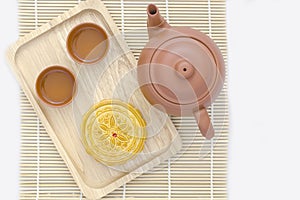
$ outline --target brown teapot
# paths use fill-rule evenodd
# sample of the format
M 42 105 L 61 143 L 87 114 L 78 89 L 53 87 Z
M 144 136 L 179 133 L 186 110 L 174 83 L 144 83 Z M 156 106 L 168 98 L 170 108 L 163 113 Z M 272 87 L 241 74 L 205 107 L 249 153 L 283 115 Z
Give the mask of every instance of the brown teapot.
M 150 4 L 147 9 L 148 19 L 147 25 L 148 29 L 149 41 L 141 53 L 139 58 L 137 71 L 139 84 L 142 92 L 148 101 L 153 105 L 161 105 L 157 107 L 169 114 L 177 116 L 195 116 L 197 123 L 202 134 L 205 138 L 210 139 L 214 136 L 214 131 L 206 108 L 214 101 L 219 94 L 223 86 L 225 77 L 225 64 L 221 53 L 219 49 L 212 39 L 203 33 L 186 27 L 171 27 L 160 14 L 158 9 L 154 4 Z

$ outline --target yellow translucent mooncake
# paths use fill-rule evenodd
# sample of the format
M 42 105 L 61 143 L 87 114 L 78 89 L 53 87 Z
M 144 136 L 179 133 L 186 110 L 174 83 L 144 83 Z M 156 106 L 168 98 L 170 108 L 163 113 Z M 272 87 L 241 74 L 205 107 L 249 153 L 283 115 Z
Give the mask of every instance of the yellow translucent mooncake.
M 82 124 L 82 141 L 87 152 L 98 161 L 106 165 L 110 166 L 123 164 L 143 150 L 144 144 L 146 137 L 146 124 L 139 111 L 131 105 L 119 100 L 104 100 L 91 107 L 89 111 L 84 116 Z

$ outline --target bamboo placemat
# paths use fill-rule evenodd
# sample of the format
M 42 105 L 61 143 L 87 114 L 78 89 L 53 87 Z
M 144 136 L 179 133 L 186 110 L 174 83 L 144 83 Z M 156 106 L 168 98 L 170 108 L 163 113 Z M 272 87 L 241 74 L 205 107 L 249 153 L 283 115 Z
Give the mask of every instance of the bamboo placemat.
M 171 117 L 182 138 L 183 144 L 183 149 L 178 155 L 166 161 L 151 171 L 126 184 L 108 195 L 104 199 L 211 199 L 227 199 L 227 162 L 228 130 L 229 125 L 227 91 L 227 81 L 220 96 L 209 110 L 217 135 L 213 141 L 204 141 L 200 134 L 195 121 L 193 117 Z M 30 104 L 23 92 L 21 92 L 21 141 L 20 178 L 20 199 L 28 200 L 33 199 L 77 199 L 85 199 L 72 177 Z M 151 2 L 157 4 L 163 16 L 174 26 L 189 26 L 202 31 L 206 33 L 214 39 L 220 48 L 227 62 L 226 19 L 226 0 L 156 0 Z M 147 41 L 146 18 L 146 5 L 151 1 L 125 0 L 106 0 L 104 2 L 136 58 Z M 78 4 L 81 0 L 19 0 L 19 31 L 21 36 L 31 31 Z

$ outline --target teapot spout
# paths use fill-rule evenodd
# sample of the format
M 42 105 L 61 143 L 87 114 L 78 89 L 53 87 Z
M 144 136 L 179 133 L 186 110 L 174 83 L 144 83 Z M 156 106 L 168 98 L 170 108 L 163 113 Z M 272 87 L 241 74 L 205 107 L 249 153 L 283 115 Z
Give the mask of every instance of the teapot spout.
M 152 4 L 149 4 L 147 8 L 148 19 L 147 24 L 149 36 L 151 38 L 157 32 L 159 32 L 158 28 L 169 28 L 171 27 L 161 15 L 160 16 L 159 10 L 156 5 Z

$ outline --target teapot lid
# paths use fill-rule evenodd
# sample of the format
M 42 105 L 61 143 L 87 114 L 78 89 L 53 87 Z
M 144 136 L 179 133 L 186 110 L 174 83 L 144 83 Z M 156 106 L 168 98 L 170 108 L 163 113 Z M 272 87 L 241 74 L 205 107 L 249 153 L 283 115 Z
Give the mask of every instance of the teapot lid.
M 155 90 L 160 96 L 171 103 L 184 105 L 187 104 L 193 104 L 200 101 L 208 95 L 210 90 L 214 87 L 215 81 L 217 77 L 217 66 L 213 55 L 206 45 L 195 39 L 187 36 L 182 36 L 173 38 L 162 43 L 154 52 L 151 58 L 149 68 L 149 76 Z

